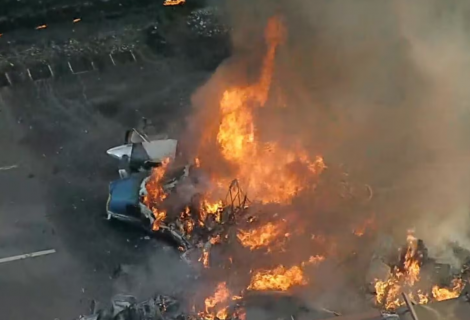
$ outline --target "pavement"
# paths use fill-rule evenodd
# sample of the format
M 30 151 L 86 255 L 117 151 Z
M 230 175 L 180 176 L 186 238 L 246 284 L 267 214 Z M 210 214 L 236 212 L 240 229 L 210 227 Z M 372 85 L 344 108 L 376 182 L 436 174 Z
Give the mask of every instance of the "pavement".
M 0 319 L 23 320 L 33 317 L 38 320 L 74 319 L 81 314 L 88 314 L 92 299 L 106 304 L 113 294 L 125 292 L 143 296 L 159 290 L 167 291 L 182 287 L 189 281 L 187 268 L 171 248 L 155 239 L 150 239 L 140 231 L 120 224 L 112 224 L 104 219 L 108 182 L 118 177 L 117 164 L 105 154 L 106 149 L 121 144 L 124 137 L 124 130 L 134 125 L 142 115 L 151 118 L 158 129 L 177 135 L 189 110 L 189 100 L 192 92 L 210 75 L 210 71 L 194 68 L 170 58 L 161 58 L 151 62 L 137 63 L 114 68 L 104 73 L 95 72 L 1 88 L 0 97 Z M 39 252 L 38 256 L 28 255 Z

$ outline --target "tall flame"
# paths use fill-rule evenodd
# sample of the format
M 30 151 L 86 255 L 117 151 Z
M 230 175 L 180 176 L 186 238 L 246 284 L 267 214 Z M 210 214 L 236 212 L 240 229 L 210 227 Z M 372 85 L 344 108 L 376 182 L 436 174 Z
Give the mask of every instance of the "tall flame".
M 376 300 L 379 305 L 383 306 L 387 309 L 392 310 L 404 304 L 404 302 L 401 298 L 401 293 L 405 291 L 412 299 L 417 298 L 422 303 L 428 302 L 428 297 L 420 291 L 413 292 L 412 287 L 420 280 L 420 261 L 416 258 L 417 244 L 417 240 L 410 232 L 407 237 L 407 249 L 404 258 L 403 269 L 395 267 L 389 275 L 387 279 L 383 280 L 377 280 L 375 284 L 376 293 L 377 295 Z
M 151 175 L 147 181 L 145 186 L 147 193 L 142 200 L 143 204 L 150 208 L 153 214 L 155 219 L 152 228 L 155 231 L 159 231 L 161 223 L 165 221 L 166 215 L 166 211 L 160 208 L 162 202 L 166 199 L 167 195 L 163 189 L 162 182 L 164 175 L 169 164 L 169 159 L 165 159 L 160 167 L 153 168 Z
M 205 299 L 205 312 L 200 314 L 204 319 L 208 320 L 212 320 L 216 319 L 225 320 L 227 317 L 228 302 L 230 301 L 230 292 L 227 287 L 226 282 L 222 282 L 217 285 L 214 295 L 211 296 Z
M 264 203 L 272 202 L 279 203 L 288 202 L 301 190 L 305 188 L 306 183 L 305 179 L 289 170 L 289 166 L 298 163 L 306 167 L 313 176 L 320 174 L 325 167 L 321 156 L 311 160 L 303 149 L 298 145 L 289 150 L 283 148 L 275 142 L 260 142 L 255 124 L 255 109 L 265 107 L 268 99 L 274 71 L 274 63 L 277 50 L 284 40 L 286 35 L 286 31 L 280 19 L 276 17 L 269 20 L 265 33 L 265 37 L 267 44 L 267 52 L 262 63 L 262 68 L 260 76 L 257 82 L 249 86 L 228 88 L 223 94 L 220 103 L 220 113 L 221 119 L 217 135 L 217 139 L 222 155 L 237 171 L 237 178 L 246 185 L 252 197 Z

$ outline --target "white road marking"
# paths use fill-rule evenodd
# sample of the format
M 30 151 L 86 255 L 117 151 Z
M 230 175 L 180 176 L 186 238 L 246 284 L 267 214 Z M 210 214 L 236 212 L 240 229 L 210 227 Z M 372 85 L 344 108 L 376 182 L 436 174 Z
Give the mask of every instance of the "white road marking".
M 56 250 L 54 249 L 49 249 L 51 250 L 47 250 L 30 253 L 21 255 L 13 256 L 4 258 L 0 258 L 0 263 L 10 262 L 12 261 L 30 258 L 56 253 Z
M 0 171 L 4 171 L 14 169 L 18 167 L 18 165 L 9 165 L 11 166 L 0 167 Z

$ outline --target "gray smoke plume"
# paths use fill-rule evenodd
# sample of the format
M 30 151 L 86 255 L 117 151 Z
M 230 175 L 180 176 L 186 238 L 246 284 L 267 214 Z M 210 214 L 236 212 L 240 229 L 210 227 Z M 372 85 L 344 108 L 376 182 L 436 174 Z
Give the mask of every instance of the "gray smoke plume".
M 263 30 L 268 18 L 274 15 L 280 16 L 288 31 L 287 41 L 277 52 L 274 80 L 267 106 L 255 121 L 261 137 L 287 145 L 295 138 L 299 138 L 312 156 L 321 154 L 329 164 L 345 164 L 353 180 L 369 184 L 375 192 L 369 209 L 376 214 L 378 233 L 392 234 L 398 243 L 404 243 L 407 230 L 413 228 L 429 247 L 432 254 L 447 262 L 457 265 L 461 262 L 449 251 L 452 243 L 470 250 L 470 215 L 468 210 L 470 195 L 470 134 L 466 121 L 470 120 L 470 91 L 468 85 L 470 78 L 470 29 L 468 23 L 470 4 L 462 2 L 423 1 L 395 1 L 391 2 L 360 0 L 347 2 L 339 0 L 268 0 L 248 1 L 227 1 L 228 18 L 232 28 L 233 55 L 193 97 L 195 116 L 192 123 L 194 136 L 204 138 L 200 132 L 217 129 L 217 105 L 224 87 L 238 81 L 248 82 L 258 76 L 260 58 L 264 52 Z M 306 215 L 313 223 L 330 228 L 328 233 L 337 233 L 340 247 L 344 221 L 363 220 L 364 216 L 352 209 L 342 207 L 340 211 Z M 300 201 L 302 209 L 309 210 L 309 201 Z

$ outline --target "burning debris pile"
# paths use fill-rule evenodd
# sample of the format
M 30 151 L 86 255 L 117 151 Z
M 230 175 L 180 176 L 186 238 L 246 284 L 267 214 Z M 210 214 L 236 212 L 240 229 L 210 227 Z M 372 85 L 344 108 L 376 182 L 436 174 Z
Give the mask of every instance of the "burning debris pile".
M 456 298 L 461 294 L 465 284 L 463 277 L 465 277 L 465 273 L 451 275 L 447 274 L 445 278 L 453 277 L 446 287 L 440 287 L 432 284 L 437 279 L 433 279 L 434 271 L 439 271 L 439 267 L 449 267 L 436 264 L 428 255 L 427 250 L 422 241 L 414 237 L 410 231 L 407 238 L 407 245 L 399 249 L 398 258 L 395 263 L 390 266 L 390 272 L 386 279 L 376 279 L 375 284 L 376 302 L 379 307 L 388 310 L 394 310 L 406 304 L 401 295 L 406 294 L 413 301 L 420 304 L 426 304 L 430 302 L 446 300 Z
M 232 181 L 229 187 L 225 200 L 211 203 L 206 200 L 199 194 L 195 194 L 188 205 L 181 211 L 169 212 L 164 206 L 164 201 L 170 196 L 176 185 L 179 181 L 174 179 L 169 181 L 165 179 L 165 174 L 170 164 L 170 161 L 165 161 L 162 166 L 152 170 L 152 174 L 146 180 L 145 190 L 141 190 L 142 201 L 151 211 L 153 216 L 152 231 L 163 231 L 170 234 L 173 239 L 177 242 L 180 250 L 185 252 L 196 247 L 207 249 L 213 244 L 221 242 L 223 238 L 227 238 L 227 227 L 235 222 L 235 218 L 245 209 L 249 200 L 240 187 L 237 180 Z M 208 255 L 206 254 L 203 262 L 207 264 Z M 190 173 L 186 171 L 183 176 L 187 177 Z M 185 170 L 190 170 L 186 166 Z
M 205 311 L 197 313 L 193 311 L 187 313 L 183 302 L 173 297 L 162 295 L 155 295 L 153 298 L 139 302 L 134 296 L 128 295 L 117 295 L 112 298 L 111 305 L 107 308 L 92 311 L 92 315 L 79 317 L 77 320 L 189 320 L 213 320 L 217 319 L 238 320 L 246 319 L 245 309 L 249 309 L 254 306 L 263 308 L 267 310 L 274 309 L 282 309 L 282 313 L 277 310 L 273 310 L 277 318 L 281 320 L 288 320 L 301 315 L 306 315 L 311 319 L 329 319 L 335 315 L 331 312 L 326 310 L 318 310 L 310 308 L 297 299 L 293 297 L 285 295 L 254 295 L 244 299 L 240 297 L 235 297 L 229 300 L 229 292 L 223 283 L 218 286 L 218 290 L 215 295 L 205 299 L 206 305 Z M 211 313 L 216 305 L 224 301 L 228 301 L 226 308 L 213 315 Z
M 168 161 L 153 170 L 142 193 L 144 203 L 153 215 L 152 230 L 169 233 L 178 244 L 185 260 L 201 269 L 201 276 L 214 284 L 214 294 L 203 299 L 206 306 L 194 309 L 199 317 L 205 320 L 239 318 L 243 311 L 228 312 L 232 303 L 253 292 L 287 291 L 298 290 L 312 284 L 312 276 L 322 264 L 338 265 L 370 236 L 374 234 L 375 217 L 367 206 L 373 195 L 371 186 L 352 184 L 342 166 L 326 165 L 321 155 L 310 156 L 298 141 L 286 147 L 274 141 L 263 142 L 260 138 L 255 123 L 257 113 L 267 108 L 274 69 L 274 61 L 278 47 L 285 41 L 286 31 L 280 19 L 276 17 L 269 20 L 265 35 L 267 49 L 258 80 L 250 85 L 229 87 L 221 95 L 218 112 L 218 121 L 210 120 L 205 128 L 194 166 L 185 175 L 187 179 L 178 185 L 173 181 L 168 182 L 165 177 L 172 168 L 172 163 Z M 377 308 L 393 310 L 403 305 L 400 293 L 405 292 L 413 301 L 424 303 L 457 297 L 463 288 L 464 278 L 452 279 L 453 288 L 433 286 L 427 288 L 420 285 L 424 281 L 419 272 L 429 261 L 424 244 L 410 234 L 407 245 L 400 253 L 398 261 L 391 265 L 387 279 L 376 279 L 374 285 Z M 340 247 L 336 239 L 315 225 L 304 223 L 303 213 L 293 204 L 303 197 L 313 198 L 316 205 L 310 211 L 340 211 L 346 206 L 368 214 L 362 222 L 352 219 L 341 226 L 334 225 L 344 242 Z M 198 173 L 211 182 L 203 187 L 201 192 L 193 192 L 190 201 L 182 207 L 168 205 L 180 201 L 171 199 L 185 192 L 184 186 L 200 184 Z M 219 151 L 216 163 L 209 157 L 214 149 Z M 230 174 L 221 173 L 218 169 L 224 166 L 229 167 Z M 309 241 L 309 250 L 298 250 Z M 249 190 L 249 199 L 243 188 Z M 225 191 L 226 197 L 220 196 Z
M 203 319 L 208 320 L 243 319 L 245 312 L 242 302 L 247 296 L 257 292 L 297 292 L 308 289 L 312 295 L 326 288 L 317 276 L 321 268 L 334 269 L 348 264 L 350 256 L 367 255 L 366 243 L 375 236 L 376 225 L 375 212 L 369 205 L 374 196 L 370 185 L 352 183 L 343 166 L 327 162 L 318 154 L 311 155 L 295 138 L 288 144 L 262 140 L 255 120 L 269 105 L 276 52 L 286 39 L 287 34 L 280 17 L 269 19 L 265 34 L 266 53 L 261 64 L 261 71 L 257 80 L 244 85 L 231 85 L 221 93 L 216 116 L 211 114 L 205 124 L 194 164 L 184 168 L 184 181 L 168 179 L 180 166 L 167 160 L 159 167 L 153 169 L 140 193 L 143 203 L 148 210 L 153 231 L 171 234 L 186 261 L 200 270 L 200 276 L 212 291 L 187 306 L 193 316 L 177 319 Z M 458 297 L 466 280 L 463 275 L 454 276 L 447 285 L 439 286 L 423 271 L 430 265 L 435 265 L 428 256 L 424 243 L 410 233 L 405 247 L 399 251 L 398 259 L 392 259 L 385 264 L 389 271 L 386 277 L 375 279 L 373 284 L 376 308 L 392 311 L 403 305 L 401 293 L 420 304 Z M 332 219 L 322 219 L 322 215 L 333 215 L 346 209 L 353 214 L 346 217 L 342 214 L 340 223 Z M 158 319 L 166 319 L 164 312 L 168 308 L 160 306 Z M 310 221 L 304 218 L 310 214 Z

